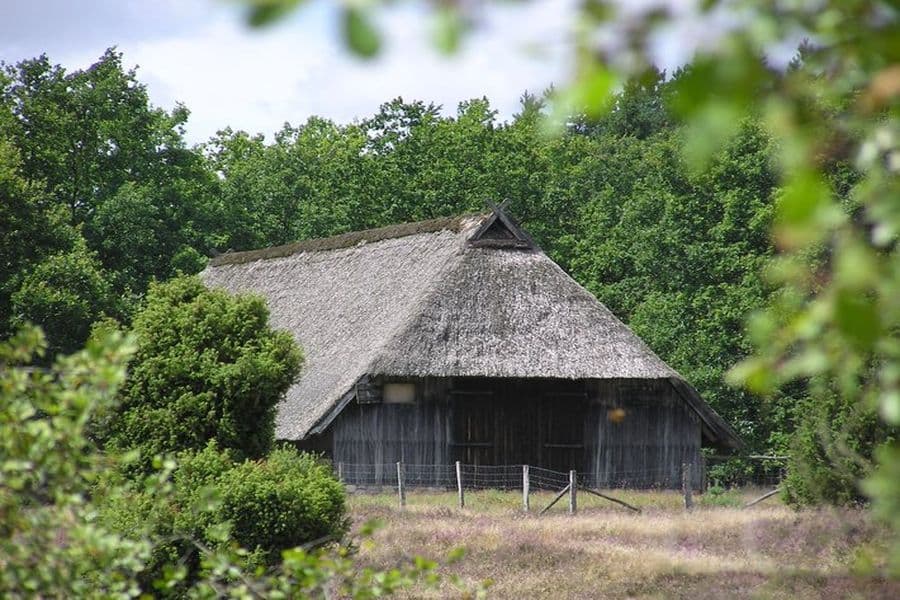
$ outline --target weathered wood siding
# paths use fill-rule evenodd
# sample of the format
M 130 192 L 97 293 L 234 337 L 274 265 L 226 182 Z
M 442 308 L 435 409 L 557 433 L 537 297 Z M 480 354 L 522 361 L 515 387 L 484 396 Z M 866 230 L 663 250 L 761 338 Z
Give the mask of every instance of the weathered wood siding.
M 701 429 L 699 417 L 688 407 L 667 380 L 607 380 L 591 382 L 591 404 L 587 420 L 587 472 L 597 487 L 680 487 L 683 462 L 692 464 L 693 485 L 699 487 L 704 476 L 701 452 Z
M 382 465 L 369 470 L 369 483 L 394 480 L 388 466 L 400 460 L 410 465 L 448 465 L 458 460 L 471 465 L 503 465 L 528 464 L 564 472 L 574 468 L 596 486 L 679 487 L 682 461 L 695 463 L 695 481 L 698 486 L 703 476 L 700 460 L 700 424 L 694 413 L 687 409 L 668 382 L 465 378 L 416 380 L 416 404 L 351 403 L 334 422 L 324 443 L 330 445 L 332 460 L 349 465 Z M 414 467 L 409 474 L 415 483 L 439 485 L 447 481 L 446 469 L 425 470 Z M 621 420 L 611 419 L 611 410 L 624 409 Z M 370 471 L 378 468 L 377 477 Z
M 361 404 L 354 402 L 347 406 L 331 426 L 333 461 L 348 464 L 349 483 L 358 483 L 352 480 L 355 474 L 360 483 L 380 484 L 397 480 L 391 465 L 399 461 L 413 465 L 447 465 L 453 461 L 450 451 L 449 415 L 445 392 L 446 384 L 439 380 L 420 380 L 416 382 L 416 402 L 412 404 L 368 403 Z M 414 479 L 411 483 L 426 485 L 440 485 L 445 477 L 443 469 L 436 469 L 432 472 L 418 470 L 410 474 Z

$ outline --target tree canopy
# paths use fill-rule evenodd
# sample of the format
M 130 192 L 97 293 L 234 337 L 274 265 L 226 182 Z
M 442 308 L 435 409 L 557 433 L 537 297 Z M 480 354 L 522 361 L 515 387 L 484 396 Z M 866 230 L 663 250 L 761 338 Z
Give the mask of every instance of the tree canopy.
M 43 57 L 5 68 L 1 122 L 9 133 L 6 178 L 15 184 L 16 202 L 28 202 L 32 213 L 17 211 L 4 229 L 37 242 L 10 255 L 3 286 L 7 329 L 27 321 L 46 324 L 54 348 L 72 349 L 84 341 L 92 321 L 110 315 L 127 326 L 152 281 L 200 270 L 208 255 L 227 250 L 245 250 L 395 223 L 483 210 L 486 200 L 509 199 L 509 209 L 553 258 L 637 331 L 661 357 L 687 377 L 728 421 L 735 424 L 754 452 L 784 451 L 793 420 L 791 394 L 773 406 L 725 385 L 724 372 L 751 351 L 742 316 L 766 303 L 774 288 L 756 275 L 775 249 L 768 233 L 778 196 L 773 143 L 757 119 L 745 118 L 734 140 L 717 152 L 706 169 L 696 171 L 683 156 L 688 134 L 669 102 L 688 71 L 671 78 L 655 71 L 624 86 L 607 114 L 593 116 L 574 114 L 560 135 L 546 136 L 547 95 L 524 94 L 517 115 L 503 122 L 485 98 L 462 102 L 449 117 L 436 105 L 396 98 L 357 123 L 339 124 L 319 117 L 285 127 L 271 138 L 225 128 L 201 147 L 186 148 L 181 129 L 188 112 L 182 106 L 169 113 L 151 106 L 135 72 L 123 70 L 121 55 L 110 50 L 86 70 L 67 73 Z M 53 297 L 41 283 L 53 280 L 60 291 Z M 28 232 L 18 220 L 31 213 Z M 80 148 L 80 138 L 92 140 L 90 148 Z M 38 259 L 50 261 L 35 272 Z M 85 102 L 99 107 L 85 112 Z
M 168 112 L 150 105 L 146 90 L 134 71 L 123 68 L 121 53 L 110 48 L 90 67 L 70 73 L 43 56 L 3 67 L 0 76 L 0 189 L 4 202 L 0 217 L 6 253 L 0 280 L 0 328 L 8 336 L 19 323 L 32 322 L 45 326 L 52 352 L 71 351 L 85 343 L 92 322 L 105 315 L 127 321 L 151 279 L 165 280 L 179 273 L 195 273 L 202 269 L 211 250 L 222 244 L 218 181 L 200 154 L 186 146 L 182 133 L 189 112 L 181 105 Z

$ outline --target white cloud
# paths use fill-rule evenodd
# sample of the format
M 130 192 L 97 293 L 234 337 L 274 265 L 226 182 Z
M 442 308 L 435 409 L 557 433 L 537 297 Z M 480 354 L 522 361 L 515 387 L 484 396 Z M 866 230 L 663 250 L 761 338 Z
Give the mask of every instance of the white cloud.
M 438 53 L 429 41 L 429 11 L 414 3 L 395 4 L 377 15 L 385 46 L 376 60 L 362 61 L 348 54 L 340 37 L 339 14 L 334 2 L 315 0 L 284 22 L 260 31 L 248 29 L 234 8 L 211 2 L 208 13 L 197 9 L 197 3 L 168 0 L 158 4 L 105 0 L 75 8 L 60 0 L 38 0 L 12 14 L 6 26 L 8 36 L 0 42 L 0 59 L 12 62 L 44 52 L 70 70 L 90 66 L 107 47 L 116 45 L 129 65 L 138 65 L 138 78 L 147 85 L 152 102 L 167 109 L 182 101 L 192 112 L 187 131 L 190 142 L 202 142 L 224 126 L 270 134 L 287 121 L 297 124 L 316 114 L 344 123 L 373 114 L 380 104 L 398 96 L 440 104 L 451 114 L 462 100 L 486 95 L 504 118 L 513 115 L 524 90 L 536 92 L 565 78 L 567 32 L 578 0 L 539 0 L 479 7 L 475 31 L 465 38 L 461 51 L 449 58 Z M 80 17 L 97 25 L 91 31 L 71 26 Z
M 147 84 L 152 102 L 169 110 L 179 100 L 192 111 L 187 137 L 193 142 L 203 141 L 223 126 L 270 134 L 289 121 L 297 125 L 314 114 L 345 122 L 372 114 L 380 104 L 398 96 L 440 104 L 451 114 L 459 101 L 486 95 L 504 119 L 514 114 L 523 91 L 539 92 L 551 84 L 565 83 L 571 63 L 571 29 L 579 0 L 535 0 L 519 3 L 470 3 L 478 10 L 475 30 L 465 38 L 461 51 L 449 58 L 439 54 L 429 42 L 429 12 L 419 3 L 395 3 L 379 14 L 378 22 L 384 37 L 384 50 L 375 61 L 363 62 L 348 55 L 341 42 L 336 1 L 314 0 L 284 22 L 259 32 L 246 28 L 234 7 L 222 2 L 167 0 L 151 4 L 128 0 L 98 0 L 75 7 L 61 0 L 36 0 L 15 11 L 0 29 L 0 58 L 9 62 L 48 51 L 51 59 L 71 69 L 88 67 L 108 46 L 117 45 L 130 65 L 139 65 L 138 78 Z M 693 49 L 717 29 L 696 16 L 695 0 L 622 0 L 624 18 L 663 3 L 682 18 L 655 42 L 652 49 L 661 65 L 670 68 L 689 59 Z M 93 28 L 72 27 L 79 16 Z
M 505 117 L 513 113 L 523 90 L 538 91 L 563 77 L 564 49 L 562 45 L 574 3 L 543 0 L 521 6 L 495 6 L 485 11 L 476 30 L 458 54 L 448 58 L 435 52 L 428 39 L 428 24 L 419 8 L 407 5 L 388 10 L 379 20 L 385 43 L 384 51 L 374 61 L 361 61 L 347 54 L 338 35 L 336 11 L 317 2 L 283 25 L 261 32 L 249 31 L 233 16 L 216 19 L 198 30 L 121 47 L 128 61 L 140 65 L 139 77 L 147 83 L 154 101 L 166 107 L 182 100 L 192 111 L 188 137 L 199 142 L 226 125 L 250 131 L 272 133 L 286 121 L 298 123 L 315 114 L 344 122 L 372 114 L 380 104 L 397 96 L 440 103 L 451 113 L 459 101 L 486 95 Z M 527 44 L 545 45 L 547 52 L 541 58 L 527 51 Z

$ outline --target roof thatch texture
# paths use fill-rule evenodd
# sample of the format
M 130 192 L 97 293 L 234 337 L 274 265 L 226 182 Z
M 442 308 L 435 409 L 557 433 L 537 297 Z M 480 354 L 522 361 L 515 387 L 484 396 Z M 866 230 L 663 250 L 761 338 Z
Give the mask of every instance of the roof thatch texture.
M 595 298 L 537 248 L 478 247 L 467 242 L 490 215 L 478 215 L 386 228 L 254 252 L 219 256 L 203 274 L 206 283 L 235 292 L 257 292 L 268 298 L 273 326 L 291 331 L 306 352 L 307 363 L 300 381 L 290 389 L 278 415 L 276 436 L 296 440 L 321 429 L 324 417 L 332 415 L 349 396 L 356 382 L 365 375 L 531 377 L 581 379 L 632 378 L 663 378 L 681 382 L 681 378 Z M 685 384 L 709 426 L 727 433 L 731 429 Z
M 542 252 L 500 250 L 489 248 L 470 248 L 442 274 L 441 281 L 417 304 L 415 313 L 386 344 L 370 368 L 373 373 L 416 376 L 542 377 L 575 379 L 594 378 L 664 378 L 677 375 L 600 302 L 572 279 Z

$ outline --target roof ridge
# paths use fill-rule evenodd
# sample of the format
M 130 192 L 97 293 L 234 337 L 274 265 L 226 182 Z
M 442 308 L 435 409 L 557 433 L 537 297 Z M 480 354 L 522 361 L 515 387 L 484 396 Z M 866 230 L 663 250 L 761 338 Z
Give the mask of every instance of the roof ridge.
M 209 266 L 214 267 L 231 264 L 242 264 L 259 260 L 285 257 L 304 252 L 314 252 L 348 248 L 364 243 L 370 243 L 420 234 L 437 232 L 447 230 L 459 233 L 468 219 L 486 219 L 491 213 L 480 213 L 469 213 L 448 217 L 444 217 L 409 223 L 399 223 L 383 227 L 349 232 L 322 238 L 314 238 L 266 248 L 236 252 L 228 252 L 210 259 Z

